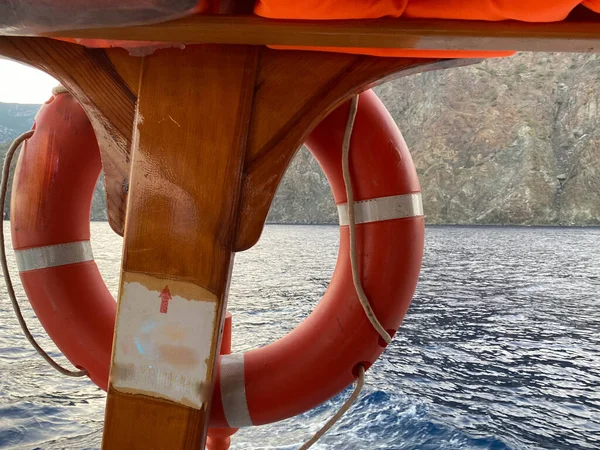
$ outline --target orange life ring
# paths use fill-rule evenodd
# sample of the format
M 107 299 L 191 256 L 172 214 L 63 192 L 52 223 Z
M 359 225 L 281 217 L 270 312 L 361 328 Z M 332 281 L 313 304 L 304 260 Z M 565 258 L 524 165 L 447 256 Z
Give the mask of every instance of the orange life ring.
M 11 202 L 11 235 L 21 279 L 28 298 L 37 316 L 48 334 L 73 365 L 87 370 L 92 381 L 106 390 L 111 357 L 116 309 L 116 303 L 106 286 L 94 261 L 90 244 L 90 212 L 92 196 L 102 167 L 99 150 L 94 131 L 83 109 L 71 94 L 58 94 L 43 105 L 34 122 L 35 133 L 24 145 L 18 160 L 14 178 Z
M 69 94 L 60 94 L 42 108 L 36 119 L 35 134 L 26 144 L 20 156 L 13 186 L 12 209 L 12 236 L 22 281 L 33 308 L 47 332 L 67 358 L 76 366 L 87 370 L 92 380 L 103 389 L 107 388 L 115 315 L 115 302 L 108 291 L 93 260 L 90 247 L 89 214 L 93 191 L 101 166 L 97 143 L 91 126 L 82 109 Z M 349 108 L 346 103 L 329 115 L 310 135 L 306 144 L 323 169 L 332 187 L 341 222 L 338 261 L 330 284 L 323 298 L 309 317 L 287 336 L 267 346 L 239 355 L 221 355 L 210 421 L 212 427 L 236 427 L 271 423 L 302 413 L 324 402 L 353 382 L 357 365 L 362 364 L 368 369 L 385 348 L 385 344 L 371 325 L 359 303 L 351 277 L 346 201 L 341 165 L 341 149 Z M 408 149 L 392 118 L 373 92 L 361 94 L 351 142 L 350 165 L 355 195 L 357 251 L 363 286 L 378 319 L 391 335 L 397 330 L 408 308 L 416 286 L 423 252 L 424 224 L 418 180 Z

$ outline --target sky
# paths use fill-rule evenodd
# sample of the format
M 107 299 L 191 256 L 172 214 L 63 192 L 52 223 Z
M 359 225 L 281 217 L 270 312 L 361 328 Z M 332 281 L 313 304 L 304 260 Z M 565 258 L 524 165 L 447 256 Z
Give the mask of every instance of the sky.
M 57 81 L 43 72 L 15 62 L 3 59 L 0 59 L 0 102 L 7 103 L 19 103 L 40 104 L 46 101 L 50 97 L 52 88 L 59 84 Z

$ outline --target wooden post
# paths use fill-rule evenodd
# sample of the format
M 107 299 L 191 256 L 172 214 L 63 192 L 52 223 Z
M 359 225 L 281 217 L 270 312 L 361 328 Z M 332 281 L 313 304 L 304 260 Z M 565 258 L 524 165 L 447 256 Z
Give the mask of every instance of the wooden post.
M 215 366 L 226 307 L 226 296 L 233 258 L 232 252 L 238 211 L 246 138 L 253 95 L 257 60 L 256 49 L 250 47 L 192 46 L 185 49 L 163 50 L 145 58 L 142 69 L 134 132 L 129 197 L 125 229 L 122 274 L 103 442 L 103 448 L 147 449 L 151 448 L 198 449 L 204 447 Z

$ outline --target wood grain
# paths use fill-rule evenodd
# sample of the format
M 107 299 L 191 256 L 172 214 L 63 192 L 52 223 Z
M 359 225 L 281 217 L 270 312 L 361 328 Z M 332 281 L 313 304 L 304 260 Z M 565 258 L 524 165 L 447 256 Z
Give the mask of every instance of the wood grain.
M 142 58 L 132 58 L 123 49 L 93 50 L 79 45 L 43 38 L 0 37 L 0 55 L 34 67 L 51 75 L 61 82 L 77 99 L 82 105 L 92 123 L 98 139 L 102 157 L 107 199 L 107 207 L 109 222 L 114 231 L 122 235 L 124 226 L 129 170 L 129 158 L 137 89 Z
M 246 139 L 256 75 L 257 49 L 249 47 L 189 46 L 184 50 L 163 50 L 145 58 L 139 91 L 139 101 L 133 150 L 131 181 L 124 243 L 123 272 L 138 273 L 191 283 L 209 291 L 217 297 L 217 317 L 212 332 L 209 385 L 212 381 L 226 305 L 226 296 L 231 268 Z M 111 385 L 108 396 L 103 445 L 106 449 L 121 448 L 139 449 L 154 448 L 203 448 L 208 420 L 209 405 L 208 400 L 200 410 L 163 400 L 118 392 Z
M 494 22 L 450 20 L 410 20 L 388 19 L 320 21 L 298 20 L 280 20 L 266 19 L 254 16 L 223 16 L 197 15 L 159 24 L 143 26 L 63 31 L 50 34 L 46 36 L 97 39 L 133 40 L 167 42 L 330 47 L 381 48 L 492 51 L 505 50 L 551 52 L 600 52 L 600 33 L 597 22 L 592 21 L 597 15 L 589 11 L 589 21 L 581 22 L 567 21 L 555 23 L 530 23 L 510 21 Z

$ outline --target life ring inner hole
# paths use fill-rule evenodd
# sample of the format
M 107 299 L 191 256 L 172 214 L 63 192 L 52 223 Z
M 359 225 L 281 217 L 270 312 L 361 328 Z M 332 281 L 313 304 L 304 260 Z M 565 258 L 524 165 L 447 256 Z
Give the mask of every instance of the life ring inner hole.
M 331 189 L 323 171 L 309 151 L 304 146 L 298 152 L 285 173 L 272 203 L 267 224 L 259 242 L 249 250 L 236 254 L 231 283 L 228 308 L 233 315 L 233 352 L 237 353 L 264 346 L 288 334 L 308 316 L 321 299 L 329 286 L 337 261 L 339 249 L 339 229 L 337 212 Z M 251 331 L 252 342 L 243 341 L 238 337 Z M 318 223 L 316 217 L 326 217 L 328 224 Z M 289 217 L 299 218 L 300 223 L 289 224 Z M 272 260 L 274 247 L 278 249 L 276 260 Z M 246 305 L 251 304 L 254 311 L 250 312 Z M 254 272 L 246 273 L 251 267 Z

